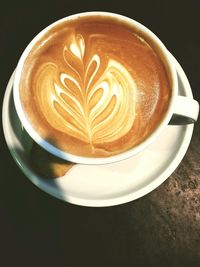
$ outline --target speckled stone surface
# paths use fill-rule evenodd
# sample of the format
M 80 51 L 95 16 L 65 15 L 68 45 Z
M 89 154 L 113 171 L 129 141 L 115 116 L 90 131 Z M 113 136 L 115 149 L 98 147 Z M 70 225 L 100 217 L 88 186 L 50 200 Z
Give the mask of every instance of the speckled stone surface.
M 147 217 L 151 220 L 152 234 L 154 235 L 155 241 L 154 245 L 150 246 L 149 250 L 157 250 L 157 252 L 167 262 L 166 266 L 191 266 L 200 266 L 200 129 L 199 125 L 196 125 L 193 138 L 189 148 L 182 162 L 176 170 L 162 185 L 147 196 L 144 201 L 144 205 L 150 213 Z

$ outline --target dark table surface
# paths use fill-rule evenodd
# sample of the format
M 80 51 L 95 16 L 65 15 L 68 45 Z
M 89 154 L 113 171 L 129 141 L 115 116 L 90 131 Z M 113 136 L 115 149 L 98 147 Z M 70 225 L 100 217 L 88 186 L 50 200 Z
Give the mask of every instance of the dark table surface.
M 144 197 L 132 202 L 114 207 L 100 208 L 91 208 L 81 207 L 65 203 L 50 196 L 34 186 L 21 172 L 15 164 L 8 150 L 1 130 L 0 162 L 1 166 L 0 193 L 0 266 L 110 266 L 200 266 L 200 128 L 199 120 L 196 124 L 191 144 L 182 162 L 173 174 L 158 188 Z M 1 2 L 0 11 L 0 81 L 1 105 L 6 84 L 23 50 L 34 35 L 55 20 L 74 13 L 97 10 L 109 11 L 126 15 L 139 21 L 156 33 L 181 64 L 186 73 L 191 84 L 194 96 L 199 102 L 200 98 L 200 76 L 200 36 L 199 32 L 200 18 L 198 1 L 123 1 L 70 1 L 27 1 L 23 3 L 19 1 L 7 1 Z

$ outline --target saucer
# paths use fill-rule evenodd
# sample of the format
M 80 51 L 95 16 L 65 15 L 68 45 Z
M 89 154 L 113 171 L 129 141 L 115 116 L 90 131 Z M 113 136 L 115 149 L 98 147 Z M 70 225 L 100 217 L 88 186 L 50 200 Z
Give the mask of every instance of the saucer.
M 23 128 L 15 110 L 13 99 L 12 89 L 14 74 L 13 73 L 8 83 L 4 97 L 3 108 L 3 128 L 6 141 L 10 151 L 17 164 L 26 176 L 38 187 L 52 196 L 77 205 L 97 207 L 110 206 L 121 204 L 140 198 L 155 189 L 167 179 L 175 170 L 183 158 L 189 145 L 192 136 L 194 125 L 168 125 L 166 129 L 157 140 L 144 151 L 135 156 L 120 162 L 102 165 L 89 165 L 75 164 L 64 176 L 53 179 L 47 179 L 36 173 L 31 166 L 30 161 L 28 156 L 33 142 Z M 173 59 L 177 70 L 179 85 L 179 94 L 188 97 L 193 98 L 191 88 L 187 78 L 183 70 L 174 57 Z

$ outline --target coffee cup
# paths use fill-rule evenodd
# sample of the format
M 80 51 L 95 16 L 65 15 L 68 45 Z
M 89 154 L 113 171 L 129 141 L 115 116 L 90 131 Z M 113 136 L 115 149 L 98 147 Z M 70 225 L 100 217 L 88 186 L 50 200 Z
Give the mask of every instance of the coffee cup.
M 123 160 L 136 154 L 145 149 L 160 136 L 170 122 L 178 124 L 194 123 L 197 119 L 199 110 L 198 102 L 191 98 L 178 95 L 178 84 L 176 70 L 170 54 L 158 37 L 143 25 L 130 18 L 117 14 L 105 12 L 86 12 L 67 17 L 57 21 L 40 32 L 25 49 L 19 61 L 16 69 L 13 90 L 16 110 L 23 126 L 34 141 L 49 152 L 56 156 L 71 162 L 86 164 L 104 164 Z

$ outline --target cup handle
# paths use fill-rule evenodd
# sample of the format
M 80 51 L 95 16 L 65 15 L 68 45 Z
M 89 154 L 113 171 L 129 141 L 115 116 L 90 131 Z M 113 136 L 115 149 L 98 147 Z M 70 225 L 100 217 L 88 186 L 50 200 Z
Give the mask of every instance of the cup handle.
M 198 117 L 199 111 L 199 103 L 195 100 L 194 99 L 183 96 L 178 96 L 175 102 L 173 115 L 169 123 L 170 124 L 175 125 L 179 125 L 190 124 L 196 122 Z

